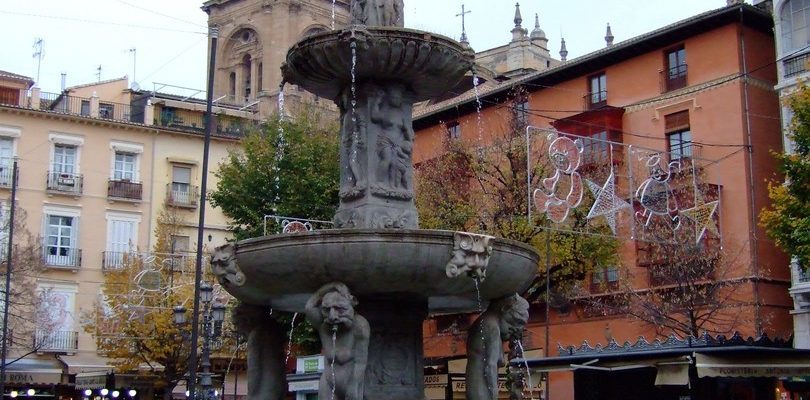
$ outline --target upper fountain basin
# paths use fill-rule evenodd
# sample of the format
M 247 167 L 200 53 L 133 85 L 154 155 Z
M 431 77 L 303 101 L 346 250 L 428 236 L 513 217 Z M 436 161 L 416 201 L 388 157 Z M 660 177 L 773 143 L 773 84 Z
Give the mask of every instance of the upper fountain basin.
M 474 53 L 472 49 L 444 36 L 416 30 L 387 27 L 366 27 L 359 26 L 310 36 L 291 47 L 287 54 L 286 62 L 281 66 L 285 82 L 297 85 L 321 97 L 335 99 L 352 83 L 352 70 L 355 69 L 355 82 L 372 81 L 394 81 L 406 84 L 415 96 L 414 102 L 425 100 L 441 96 L 454 87 L 472 67 Z M 352 43 L 356 43 L 356 57 L 353 68 Z
M 377 296 L 409 295 L 427 299 L 431 313 L 474 311 L 479 307 L 474 280 L 465 275 L 450 279 L 446 274 L 446 266 L 453 256 L 454 244 L 454 231 L 420 230 L 334 229 L 292 234 L 275 235 L 241 241 L 236 244 L 236 263 L 245 277 L 243 286 L 226 285 L 226 289 L 237 298 L 248 303 L 267 305 L 286 311 L 301 312 L 311 294 L 326 283 L 337 281 L 345 283 L 355 296 L 370 298 Z M 486 306 L 488 300 L 504 297 L 527 289 L 536 273 L 539 256 L 531 246 L 515 241 L 497 238 L 492 241 L 492 249 L 485 278 L 480 284 L 481 305 Z

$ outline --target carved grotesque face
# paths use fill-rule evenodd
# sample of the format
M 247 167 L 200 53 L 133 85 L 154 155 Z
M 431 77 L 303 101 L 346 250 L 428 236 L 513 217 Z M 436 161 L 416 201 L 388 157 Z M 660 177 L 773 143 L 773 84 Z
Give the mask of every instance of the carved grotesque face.
M 528 310 L 529 309 L 522 304 L 518 303 L 505 310 L 499 322 L 500 322 L 501 339 L 504 341 L 520 338 L 525 327 L 529 317 Z
M 354 318 L 354 310 L 350 300 L 340 293 L 334 292 L 328 292 L 323 298 L 321 305 L 321 312 L 324 322 L 329 325 L 352 325 Z

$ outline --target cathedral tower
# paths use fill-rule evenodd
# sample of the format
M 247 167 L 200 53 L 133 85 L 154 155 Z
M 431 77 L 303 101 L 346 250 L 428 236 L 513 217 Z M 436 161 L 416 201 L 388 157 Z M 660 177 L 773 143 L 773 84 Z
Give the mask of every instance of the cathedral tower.
M 295 43 L 308 35 L 332 29 L 333 23 L 339 28 L 347 25 L 349 20 L 349 0 L 288 0 L 207 0 L 201 8 L 209 15 L 208 25 L 219 27 L 219 36 L 214 83 L 214 99 L 219 99 L 216 103 L 255 107 L 262 116 L 267 116 L 276 110 L 281 80 L 280 66 L 286 57 L 287 50 Z M 293 103 L 297 100 L 312 101 L 316 100 L 306 93 L 289 86 L 285 91 Z

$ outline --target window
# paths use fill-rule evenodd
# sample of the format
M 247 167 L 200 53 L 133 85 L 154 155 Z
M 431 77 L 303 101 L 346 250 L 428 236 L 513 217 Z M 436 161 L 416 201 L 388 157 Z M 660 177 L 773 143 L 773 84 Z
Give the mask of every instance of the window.
M 45 260 L 48 265 L 59 266 L 78 266 L 79 256 L 79 252 L 76 246 L 78 230 L 78 217 L 63 215 L 46 215 L 46 227 Z
M 609 153 L 608 155 L 609 148 L 607 131 L 603 131 L 581 138 L 583 145 L 583 164 L 595 164 L 609 161 Z
M 244 97 L 245 101 L 251 98 L 251 74 L 252 64 L 250 55 L 246 54 L 243 58 L 243 62 L 242 63 L 243 67 L 244 87 Z
M 137 181 L 136 172 L 136 161 L 137 155 L 129 153 L 120 152 L 116 152 L 115 156 L 113 174 L 113 179 L 117 181 L 127 180 L 128 181 Z
M 11 187 L 13 170 L 12 172 L 14 154 L 13 145 L 13 138 L 0 137 L 0 186 Z
M 453 121 L 446 124 L 447 131 L 448 135 L 448 138 L 452 140 L 459 139 L 461 136 L 461 132 L 460 125 L 457 121 Z
M 687 83 L 687 73 L 686 54 L 684 46 L 671 50 L 666 53 L 665 72 L 666 91 L 669 91 L 685 87 Z
M 236 73 L 232 71 L 229 75 L 229 95 L 231 98 L 235 98 L 236 94 Z
M 528 125 L 529 105 L 528 101 L 524 100 L 515 104 L 515 121 L 519 127 L 523 128 Z
M 603 291 L 607 288 L 608 289 L 614 290 L 618 288 L 619 276 L 619 270 L 617 266 L 610 266 L 606 267 L 598 267 L 592 272 L 591 287 L 591 292 L 598 293 Z
M 169 200 L 171 204 L 178 206 L 196 206 L 196 194 L 190 185 L 191 173 L 191 166 L 176 165 L 172 165 L 172 182 L 170 187 Z
M 125 255 L 132 252 L 137 249 L 137 229 L 139 218 L 135 217 L 116 215 L 108 215 L 107 219 L 108 223 L 107 228 L 107 243 L 104 261 L 104 268 L 111 268 L 122 267 Z
M 75 171 L 77 150 L 76 146 L 63 144 L 56 144 L 54 147 L 54 155 L 52 167 L 52 172 L 57 174 L 68 175 L 73 175 Z
M 689 111 L 683 111 L 671 114 L 665 116 L 665 129 L 667 136 L 671 160 L 679 160 L 685 158 L 692 157 L 693 153 L 692 138 L 689 122 Z
M 257 92 L 261 92 L 263 89 L 263 63 L 259 63 L 258 65 L 257 76 Z
M 691 131 L 687 130 L 670 133 L 668 135 L 669 149 L 671 156 L 671 160 L 679 160 L 684 158 L 688 158 L 692 156 L 692 146 Z
M 105 119 L 113 119 L 114 115 L 114 106 L 113 104 L 105 103 L 100 103 L 99 106 L 99 117 Z
M 81 101 L 80 110 L 80 115 L 85 116 L 90 116 L 90 104 L 89 100 L 83 100 Z
M 43 283 L 38 284 L 38 301 L 36 322 L 35 346 L 38 350 L 49 351 L 67 351 L 77 349 L 78 334 L 74 330 L 77 321 L 75 313 L 75 301 L 78 290 L 76 285 L 56 283 Z
M 190 247 L 190 240 L 189 236 L 175 235 L 171 235 L 171 251 L 174 253 L 179 253 L 188 252 Z
M 805 48 L 810 42 L 810 0 L 791 0 L 785 2 L 780 14 L 781 31 L 783 53 L 787 53 Z
M 606 76 L 605 72 L 589 78 L 589 94 L 588 96 L 590 108 L 594 108 L 606 105 L 607 99 Z

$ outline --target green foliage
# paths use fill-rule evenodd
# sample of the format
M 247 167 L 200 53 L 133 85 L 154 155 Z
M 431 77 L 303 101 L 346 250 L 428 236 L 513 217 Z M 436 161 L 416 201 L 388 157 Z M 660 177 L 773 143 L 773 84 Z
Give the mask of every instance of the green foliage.
M 230 153 L 226 160 L 220 164 L 216 174 L 219 180 L 216 189 L 210 196 L 212 205 L 221 208 L 224 214 L 231 219 L 236 239 L 262 236 L 264 228 L 264 215 L 271 215 L 324 220 L 331 220 L 338 203 L 339 170 L 338 129 L 334 124 L 325 125 L 316 113 L 304 112 L 281 123 L 274 117 L 270 118 L 262 131 L 249 133 L 242 141 L 241 149 Z
M 772 203 L 770 207 L 761 213 L 760 222 L 774 242 L 785 251 L 795 257 L 804 268 L 810 268 L 810 88 L 803 86 L 787 101 L 794 114 L 789 137 L 793 141 L 791 153 L 781 153 L 776 155 L 786 179 L 784 184 L 773 182 L 769 185 L 769 193 Z

